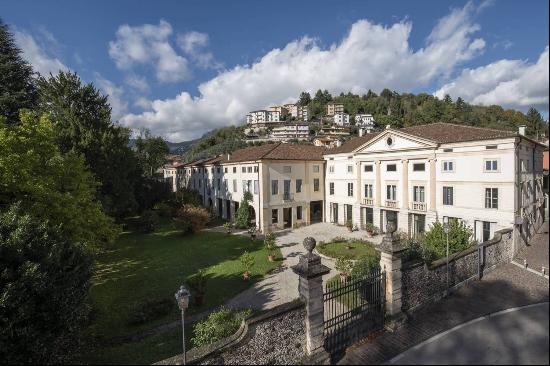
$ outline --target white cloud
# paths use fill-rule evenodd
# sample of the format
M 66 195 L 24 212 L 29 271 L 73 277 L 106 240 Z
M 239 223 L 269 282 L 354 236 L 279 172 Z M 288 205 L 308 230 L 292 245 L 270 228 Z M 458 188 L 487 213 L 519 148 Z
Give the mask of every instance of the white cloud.
M 491 105 L 496 104 L 511 108 L 526 110 L 531 106 L 548 112 L 549 96 L 549 50 L 548 45 L 540 56 L 536 63 L 529 63 L 523 60 L 502 60 L 474 69 L 466 69 L 453 81 L 443 86 L 434 94 L 441 99 L 446 93 L 456 98 L 460 97 L 474 104 Z
M 116 33 L 116 40 L 109 42 L 109 54 L 120 70 L 129 70 L 137 64 L 145 65 L 149 64 L 153 66 L 155 70 L 157 80 L 161 82 L 176 82 L 189 79 L 191 75 L 188 65 L 187 59 L 179 55 L 170 44 L 169 39 L 173 31 L 171 26 L 168 22 L 161 20 L 158 26 L 149 24 L 133 27 L 126 24 L 119 27 Z
M 205 50 L 209 43 L 209 34 L 193 31 L 183 34 L 179 34 L 177 38 L 177 43 L 184 52 L 189 55 L 194 62 L 200 67 L 206 69 L 211 68 L 218 69 L 224 66 L 215 60 L 213 54 L 210 52 Z
M 137 129 L 144 127 L 150 128 L 155 134 L 162 134 L 171 141 L 192 139 L 213 128 L 242 122 L 247 111 L 286 101 L 297 96 L 303 89 L 312 92 L 319 88 L 327 89 L 333 93 L 347 92 L 364 93 L 370 88 L 376 91 L 386 88 L 404 91 L 429 85 L 437 79 L 448 77 L 461 62 L 471 59 L 483 51 L 486 42 L 472 36 L 480 28 L 473 20 L 478 9 L 468 3 L 464 8 L 453 10 L 438 22 L 427 39 L 424 48 L 413 50 L 409 44 L 412 22 L 402 21 L 386 27 L 363 19 L 353 24 L 349 32 L 340 42 L 329 47 L 321 47 L 314 39 L 307 37 L 288 43 L 285 47 L 272 50 L 251 65 L 239 65 L 223 72 L 199 86 L 199 95 L 195 98 L 185 91 L 172 99 L 151 101 L 151 108 L 140 114 L 128 114 L 121 121 L 128 126 Z
M 112 120 L 118 120 L 127 113 L 128 109 L 128 103 L 123 99 L 124 93 L 124 89 L 115 85 L 114 83 L 109 80 L 102 77 L 99 73 L 95 73 L 96 82 L 99 88 L 104 93 L 108 95 L 109 103 L 112 109 Z
M 138 75 L 133 74 L 129 75 L 125 78 L 125 83 L 127 84 L 134 89 L 142 93 L 145 93 L 149 91 L 149 86 L 146 79 L 143 77 Z
M 47 76 L 51 73 L 55 75 L 61 70 L 65 71 L 69 69 L 61 60 L 48 52 L 47 51 L 47 45 L 42 44 L 30 34 L 26 32 L 18 30 L 14 30 L 14 37 L 18 46 L 22 51 L 23 58 L 29 62 L 33 67 L 35 71 L 39 72 L 42 76 Z M 45 37 L 46 42 L 58 47 L 58 44 L 52 34 L 44 30 L 40 31 Z

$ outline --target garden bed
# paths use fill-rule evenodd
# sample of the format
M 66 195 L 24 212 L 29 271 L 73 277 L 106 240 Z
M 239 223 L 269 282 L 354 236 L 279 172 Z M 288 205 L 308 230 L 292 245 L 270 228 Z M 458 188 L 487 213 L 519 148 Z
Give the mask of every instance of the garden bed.
M 372 243 L 366 241 L 356 240 L 343 240 L 337 239 L 327 243 L 320 243 L 316 249 L 321 255 L 335 259 L 341 257 L 348 259 L 355 260 L 367 256 L 376 256 L 376 250 Z

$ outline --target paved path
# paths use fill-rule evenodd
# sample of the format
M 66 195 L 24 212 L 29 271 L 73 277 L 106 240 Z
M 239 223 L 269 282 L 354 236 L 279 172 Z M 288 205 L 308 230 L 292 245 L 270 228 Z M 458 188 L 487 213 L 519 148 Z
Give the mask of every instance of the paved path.
M 507 310 L 484 317 L 479 318 L 440 334 L 410 349 L 390 360 L 387 364 L 403 364 L 407 365 L 422 364 L 549 364 L 548 348 L 549 340 L 549 303 L 543 303 Z
M 515 256 L 515 262 L 524 265 L 524 259 L 527 263 L 528 268 L 541 272 L 543 266 L 547 275 L 549 271 L 549 252 L 548 229 L 548 219 L 539 230 L 539 234 L 535 235 L 531 241 L 530 245 L 525 248 Z
M 343 359 L 338 363 L 345 364 L 382 364 L 410 348 L 442 332 L 464 323 L 485 315 L 511 308 L 537 303 L 548 302 L 548 280 L 542 277 L 511 264 L 506 264 L 496 269 L 485 276 L 482 281 L 475 281 L 461 288 L 455 293 L 439 302 L 430 305 L 414 313 L 405 325 L 394 332 L 385 332 L 375 339 L 354 345 L 347 352 Z M 494 337 L 502 337 L 503 342 L 506 338 L 504 334 L 500 333 Z
M 252 287 L 239 294 L 228 302 L 226 306 L 234 308 L 251 308 L 259 310 L 269 309 L 298 298 L 298 276 L 292 272 L 290 267 L 298 263 L 299 256 L 306 253 L 301 242 L 308 236 L 314 237 L 318 242 L 323 241 L 327 242 L 337 237 L 364 239 L 376 244 L 380 243 L 382 235 L 367 239 L 367 233 L 361 230 L 350 233 L 347 228 L 329 223 L 319 223 L 296 229 L 292 229 L 276 232 L 277 244 L 281 249 L 283 261 L 280 267 L 273 273 L 257 283 Z M 334 270 L 323 278 L 325 280 L 335 275 L 334 262 L 323 258 L 322 263 Z

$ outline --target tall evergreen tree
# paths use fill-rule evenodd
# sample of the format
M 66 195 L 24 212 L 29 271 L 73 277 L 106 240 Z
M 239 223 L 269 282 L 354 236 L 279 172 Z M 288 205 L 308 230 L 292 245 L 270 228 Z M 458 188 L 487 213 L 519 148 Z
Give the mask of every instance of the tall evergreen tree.
M 30 64 L 21 58 L 21 51 L 16 45 L 13 37 L 9 30 L 7 25 L 0 20 L 0 116 L 5 117 L 9 124 L 19 121 L 19 110 L 24 109 L 32 109 L 35 105 L 37 96 L 33 70 Z
M 138 208 L 134 195 L 134 180 L 142 174 L 134 154 L 128 146 L 129 132 L 126 128 L 113 124 L 111 120 L 111 109 L 108 102 L 107 96 L 102 95 L 92 84 L 83 84 L 76 73 L 61 72 L 57 75 L 47 78 L 41 77 L 38 81 L 39 100 L 38 107 L 41 113 L 47 114 L 56 125 L 56 139 L 62 153 L 73 152 L 83 155 L 88 166 L 96 178 L 100 182 L 99 197 L 106 212 L 120 218 Z

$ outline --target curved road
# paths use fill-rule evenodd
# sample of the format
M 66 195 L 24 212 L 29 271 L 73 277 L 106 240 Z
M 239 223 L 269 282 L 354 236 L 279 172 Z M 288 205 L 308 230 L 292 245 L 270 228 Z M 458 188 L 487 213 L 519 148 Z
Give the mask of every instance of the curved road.
M 391 359 L 387 364 L 549 364 L 549 303 L 545 303 L 530 305 L 524 307 L 509 309 L 470 321 L 437 335 Z

